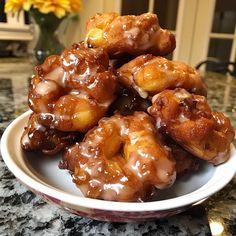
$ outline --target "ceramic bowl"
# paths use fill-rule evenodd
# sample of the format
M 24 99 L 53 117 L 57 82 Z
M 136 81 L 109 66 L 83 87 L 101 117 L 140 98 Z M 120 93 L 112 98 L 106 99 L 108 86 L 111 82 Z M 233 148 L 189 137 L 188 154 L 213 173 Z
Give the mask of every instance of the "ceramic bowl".
M 61 154 L 54 157 L 50 157 L 39 154 L 31 153 L 27 153 L 22 150 L 20 146 L 20 138 L 22 134 L 24 126 L 26 126 L 30 111 L 28 111 L 17 118 L 8 126 L 3 135 L 1 141 L 1 150 L 4 161 L 12 173 L 24 184 L 35 193 L 41 197 L 46 201 L 57 205 L 75 214 L 88 217 L 99 220 L 120 221 L 130 221 L 147 220 L 157 218 L 165 217 L 176 214 L 202 201 L 221 189 L 232 179 L 236 171 L 236 152 L 234 146 L 231 147 L 231 158 L 225 163 L 215 167 L 202 160 L 199 170 L 184 176 L 178 179 L 171 188 L 160 191 L 158 197 L 152 201 L 141 203 L 115 202 L 93 199 L 84 197 L 76 186 L 73 184 L 72 179 L 68 171 L 59 169 L 58 164 L 61 158 Z

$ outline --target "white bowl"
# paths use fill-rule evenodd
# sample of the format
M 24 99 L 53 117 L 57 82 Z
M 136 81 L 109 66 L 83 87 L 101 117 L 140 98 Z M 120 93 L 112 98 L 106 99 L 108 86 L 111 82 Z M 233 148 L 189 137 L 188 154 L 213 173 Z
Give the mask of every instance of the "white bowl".
M 5 131 L 2 137 L 1 144 L 1 150 L 4 161 L 10 170 L 22 183 L 26 185 L 35 193 L 42 197 L 45 201 L 53 203 L 75 214 L 89 217 L 94 219 L 103 220 L 118 221 L 145 220 L 164 217 L 176 214 L 201 201 L 223 188 L 233 177 L 236 171 L 236 151 L 233 144 L 231 150 L 231 158 L 225 163 L 215 167 L 205 162 L 201 162 L 199 170 L 195 172 L 178 179 L 171 188 L 161 191 L 157 199 L 149 202 L 139 203 L 116 202 L 93 199 L 84 197 L 79 190 L 73 183 L 70 174 L 65 170 L 58 169 L 58 163 L 61 158 L 61 154 L 54 157 L 47 157 L 40 154 L 22 152 L 20 144 L 20 138 L 24 127 L 27 123 L 30 112 L 30 110 L 20 116 L 11 123 Z

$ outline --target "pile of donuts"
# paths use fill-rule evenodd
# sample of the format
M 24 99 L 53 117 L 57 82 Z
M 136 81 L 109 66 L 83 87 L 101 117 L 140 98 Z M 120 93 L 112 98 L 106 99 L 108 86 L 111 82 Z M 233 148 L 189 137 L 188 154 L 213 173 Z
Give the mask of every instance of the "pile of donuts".
M 86 197 L 115 201 L 147 201 L 160 191 L 171 186 L 177 178 L 187 172 L 192 172 L 198 169 L 200 158 L 217 166 L 230 158 L 230 145 L 234 137 L 234 130 L 228 118 L 222 112 L 213 112 L 206 99 L 207 88 L 202 78 L 196 70 L 181 62 L 169 60 L 163 57 L 175 50 L 175 38 L 171 32 L 160 27 L 157 16 L 151 12 L 137 16 L 132 15 L 120 16 L 115 13 L 97 14 L 88 20 L 86 27 L 86 36 L 84 41 L 73 45 L 59 55 L 49 56 L 42 65 L 38 65 L 32 78 L 28 99 L 29 107 L 32 111 L 21 139 L 21 145 L 24 151 L 40 152 L 52 156 L 60 152 L 63 157 L 58 166 L 62 169 L 67 169 L 71 173 L 73 181 Z

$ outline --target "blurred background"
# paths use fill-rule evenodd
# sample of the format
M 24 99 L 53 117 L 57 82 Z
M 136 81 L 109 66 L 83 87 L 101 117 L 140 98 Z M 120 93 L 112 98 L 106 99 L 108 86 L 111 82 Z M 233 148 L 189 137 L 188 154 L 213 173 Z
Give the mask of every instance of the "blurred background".
M 159 16 L 160 25 L 164 28 L 170 29 L 176 36 L 177 46 L 174 52 L 169 58 L 182 61 L 194 66 L 208 58 L 224 61 L 231 61 L 235 62 L 236 54 L 236 0 L 169 0 L 108 0 L 84 0 L 82 9 L 78 12 L 78 17 L 70 18 L 65 19 L 60 26 L 58 32 L 59 39 L 66 47 L 75 42 L 80 42 L 84 37 L 86 19 L 98 12 L 104 12 L 115 11 L 121 14 L 139 14 L 150 11 L 155 13 Z M 5 0 L 0 0 L 0 58 L 19 58 L 23 59 L 32 55 L 38 35 L 38 29 L 30 21 L 28 13 L 23 11 L 19 14 L 12 15 L 11 13 L 5 14 L 4 9 Z

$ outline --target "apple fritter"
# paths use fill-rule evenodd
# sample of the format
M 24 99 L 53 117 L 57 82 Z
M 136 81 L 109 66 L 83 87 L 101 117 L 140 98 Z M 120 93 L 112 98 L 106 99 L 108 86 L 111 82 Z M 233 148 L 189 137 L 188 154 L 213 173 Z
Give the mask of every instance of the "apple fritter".
M 120 88 L 118 93 L 117 96 L 117 97 L 111 105 L 108 111 L 108 115 L 111 115 L 115 113 L 115 112 L 119 112 L 122 115 L 131 115 L 136 111 L 144 111 L 146 112 L 148 107 L 151 105 L 151 101 L 148 99 L 144 99 L 132 91 L 124 88 Z
M 156 57 L 150 54 L 146 54 L 138 57 L 125 64 L 118 69 L 118 78 L 121 83 L 128 88 L 135 90 L 140 96 L 144 98 L 151 97 L 156 94 L 166 89 L 184 88 L 190 92 L 193 93 L 206 96 L 206 86 L 200 75 L 196 70 L 189 66 L 181 62 L 175 61 L 171 61 L 165 58 L 161 57 Z
M 171 150 L 172 156 L 173 158 L 176 162 L 176 168 L 177 178 L 186 174 L 191 173 L 198 170 L 199 166 L 199 159 L 194 156 L 189 152 L 184 149 L 178 144 L 173 140 L 168 137 L 169 138 L 165 138 L 165 143 Z
M 31 88 L 29 92 L 29 106 L 35 113 L 39 114 L 39 120 L 40 124 L 63 131 L 78 131 L 85 132 L 97 124 L 98 120 L 104 116 L 109 106 L 115 98 L 115 92 L 117 88 L 117 82 L 116 77 L 112 71 L 108 70 L 109 64 L 109 59 L 107 54 L 102 48 L 92 49 L 84 49 L 79 46 L 74 45 L 71 48 L 64 51 L 61 56 L 55 55 L 48 57 L 42 65 L 36 67 L 36 72 L 31 81 Z
M 99 125 L 87 133 L 83 141 L 74 145 L 66 151 L 61 167 L 69 169 L 73 174 L 73 180 L 86 197 L 117 201 L 139 201 L 146 200 L 152 195 L 154 189 L 162 189 L 171 186 L 175 180 L 176 175 L 175 166 L 175 161 L 171 158 L 169 150 L 161 142 L 158 138 L 158 134 L 155 128 L 152 117 L 143 112 L 137 112 L 130 116 L 122 116 L 117 114 L 109 118 L 104 118 L 99 121 Z
M 188 93 L 185 89 L 176 89 L 174 90 L 166 90 L 153 97 L 152 101 L 153 105 L 148 110 L 151 115 L 156 119 L 156 126 L 168 135 L 184 148 L 195 156 L 208 161 L 216 165 L 227 161 L 230 155 L 230 144 L 233 140 L 234 136 L 234 130 L 228 118 L 223 113 L 217 112 L 212 112 L 204 96 L 196 95 Z
M 99 13 L 94 16 L 88 20 L 86 28 L 86 37 L 85 42 L 88 46 L 93 47 L 103 47 L 107 49 L 109 55 L 113 58 L 120 57 L 126 55 L 132 55 L 137 56 L 146 53 L 151 53 L 154 55 L 159 55 L 163 56 L 168 54 L 172 52 L 175 48 L 175 38 L 173 34 L 169 31 L 160 27 L 158 20 L 157 15 L 152 13 L 146 13 L 138 16 L 132 15 L 120 16 L 116 13 L 105 13 L 101 14 Z

